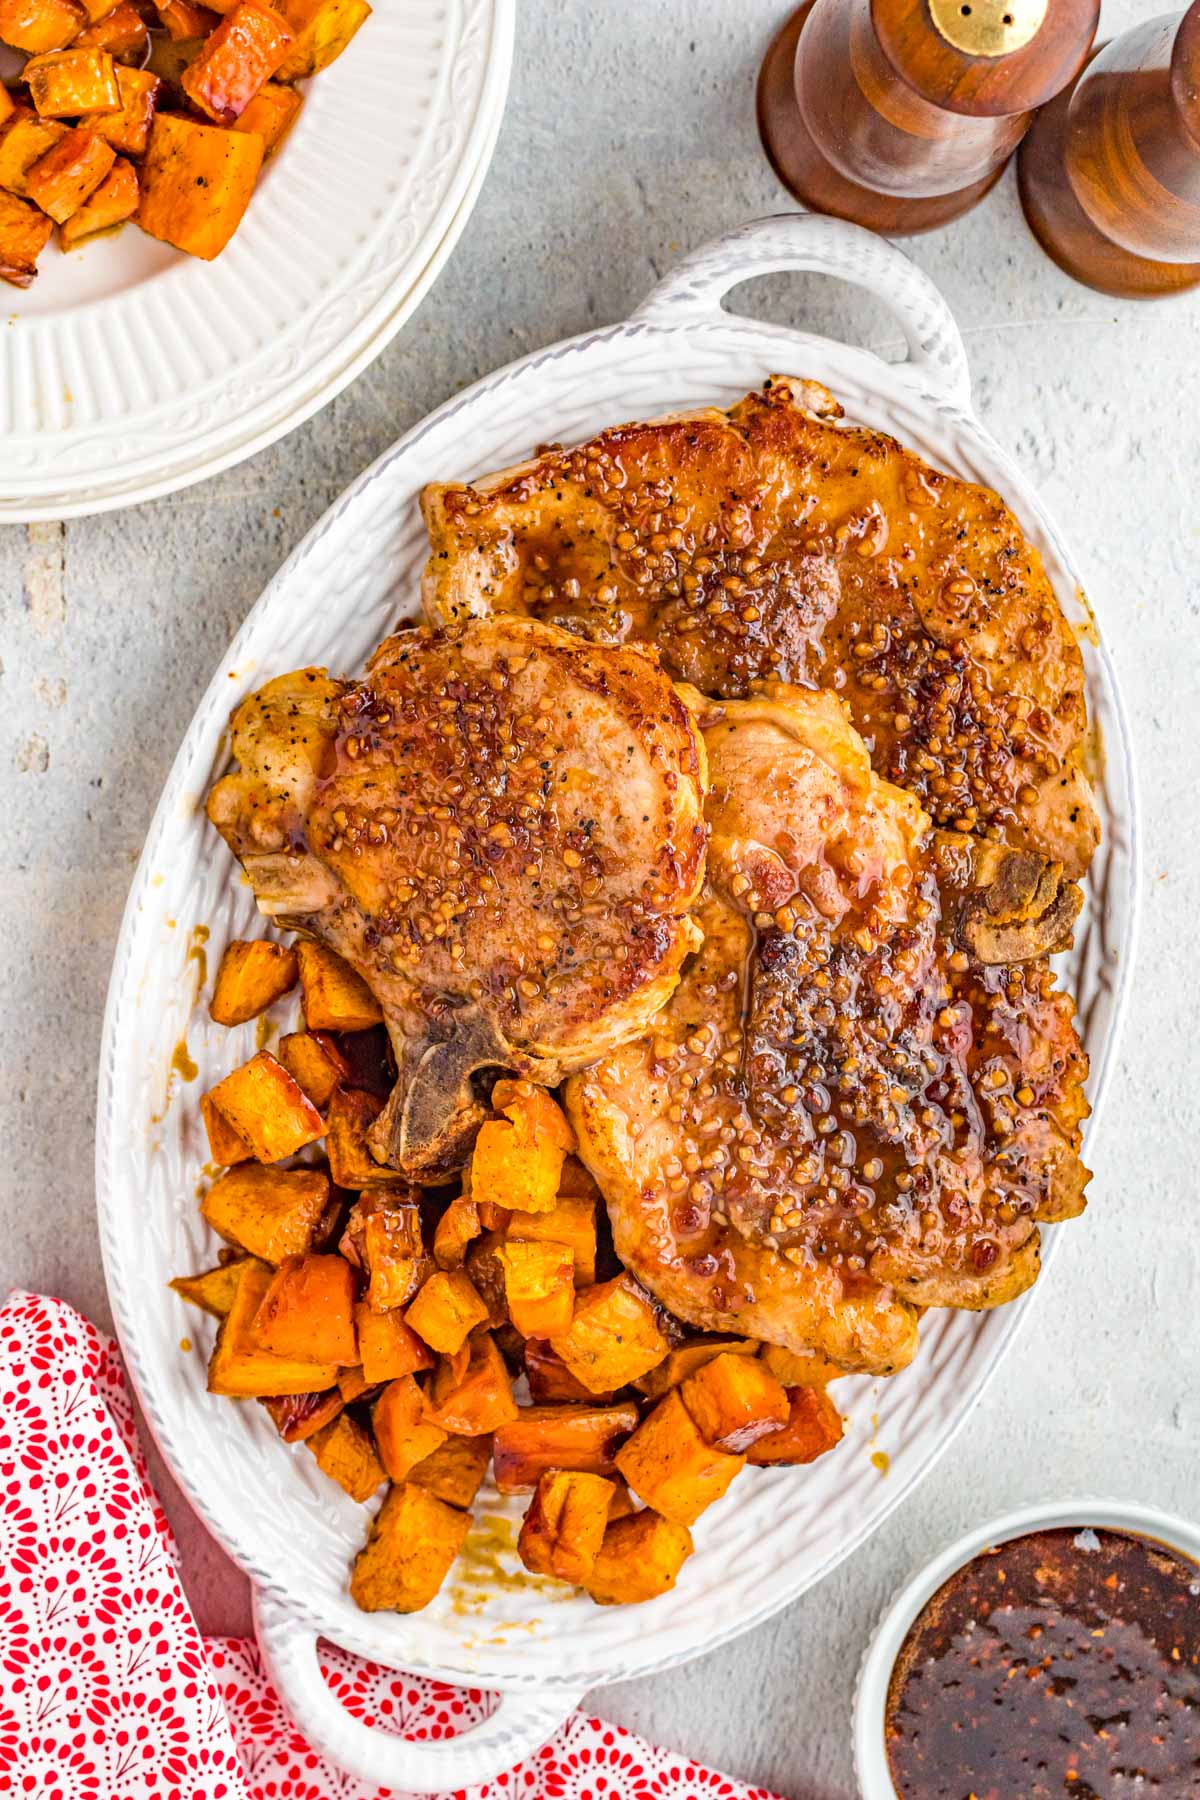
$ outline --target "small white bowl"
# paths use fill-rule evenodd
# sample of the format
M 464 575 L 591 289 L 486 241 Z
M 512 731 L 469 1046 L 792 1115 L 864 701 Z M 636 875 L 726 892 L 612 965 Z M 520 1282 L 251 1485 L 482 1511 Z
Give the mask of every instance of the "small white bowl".
M 992 1520 L 959 1539 L 911 1578 L 900 1590 L 885 1611 L 864 1654 L 857 1685 L 853 1723 L 855 1766 L 861 1800 L 899 1800 L 889 1770 L 884 1734 L 887 1694 L 892 1669 L 906 1636 L 921 1611 L 944 1582 L 984 1550 L 1037 1531 L 1071 1526 L 1123 1532 L 1150 1538 L 1200 1563 L 1200 1526 L 1148 1506 L 1087 1497 L 1025 1507 Z

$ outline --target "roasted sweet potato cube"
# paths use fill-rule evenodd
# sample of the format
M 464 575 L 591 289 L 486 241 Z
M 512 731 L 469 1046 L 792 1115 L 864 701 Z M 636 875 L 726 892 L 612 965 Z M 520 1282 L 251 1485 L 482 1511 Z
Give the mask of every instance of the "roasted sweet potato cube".
M 143 57 L 149 46 L 149 28 L 132 0 L 120 0 L 119 4 L 87 26 L 73 42 L 73 47 L 86 47 L 104 50 L 115 58 Z
M 320 1467 L 356 1501 L 362 1502 L 370 1498 L 387 1477 L 369 1432 L 348 1413 L 342 1412 L 329 1423 L 322 1426 L 306 1440 Z
M 214 1022 L 233 1028 L 258 1016 L 295 986 L 298 979 L 298 960 L 294 948 L 262 939 L 253 941 L 232 940 L 223 954 L 209 1009 Z
M 577 1297 L 571 1330 L 553 1341 L 553 1348 L 585 1387 L 594 1392 L 613 1391 L 645 1374 L 664 1359 L 670 1347 L 659 1327 L 651 1302 L 628 1273 L 582 1291 Z
M 405 1321 L 430 1347 L 442 1354 L 452 1355 L 459 1350 L 473 1329 L 488 1319 L 488 1308 L 464 1271 L 437 1271 L 426 1280 L 405 1313 Z
M 434 1367 L 435 1356 L 396 1311 L 377 1312 L 364 1302 L 358 1302 L 354 1313 L 362 1374 L 366 1385 L 373 1385 Z
M 373 1186 L 394 1184 L 397 1174 L 376 1161 L 368 1145 L 367 1134 L 383 1108 L 383 1101 L 374 1095 L 357 1088 L 337 1087 L 327 1107 L 326 1127 L 332 1177 L 338 1186 L 359 1190 Z
M 222 1167 L 230 1167 L 253 1158 L 253 1152 L 249 1143 L 221 1111 L 210 1092 L 201 1096 L 200 1109 L 206 1132 L 212 1163 Z
M 449 1357 L 440 1359 L 425 1393 L 429 1416 L 451 1434 L 473 1436 L 494 1432 L 498 1427 L 519 1416 L 504 1358 L 489 1334 L 479 1334 L 469 1340 L 458 1358 L 466 1357 L 465 1368 L 460 1361 Z
M 673 1589 L 684 1561 L 693 1553 L 693 1541 L 687 1528 L 648 1509 L 610 1522 L 591 1572 L 584 1585 L 591 1598 L 600 1604 L 637 1604 L 655 1598 Z
M 237 1290 L 241 1269 L 247 1258 L 237 1258 L 196 1275 L 173 1278 L 169 1286 L 184 1299 L 220 1319 L 226 1317 L 231 1308 Z
M 76 212 L 105 179 L 115 163 L 115 153 L 110 145 L 91 132 L 73 129 L 31 167 L 26 178 L 28 198 L 57 223 L 62 224 Z
M 546 1089 L 526 1080 L 504 1077 L 494 1084 L 491 1096 L 492 1107 L 512 1123 L 525 1142 L 544 1139 L 554 1143 L 567 1154 L 573 1154 L 578 1147 L 575 1132 L 561 1107 Z
M 493 1330 L 509 1323 L 504 1270 L 498 1254 L 504 1240 L 501 1231 L 489 1230 L 479 1239 L 472 1242 L 465 1257 L 465 1270 L 489 1309 L 488 1324 Z
M 610 1502 L 615 1491 L 614 1484 L 598 1475 L 585 1472 L 549 1472 L 541 1476 L 519 1534 L 518 1551 L 523 1563 L 531 1572 L 580 1585 L 590 1576 L 607 1529 Z
M 616 1474 L 611 1478 L 614 1491 L 610 1501 L 608 1517 L 610 1523 L 633 1514 L 640 1510 L 623 1478 Z
M 754 1443 L 776 1431 L 788 1422 L 789 1408 L 786 1392 L 765 1363 L 757 1357 L 722 1353 L 685 1378 L 679 1390 L 686 1408 L 706 1443 L 714 1448 L 736 1454 L 748 1451 Z
M 568 1244 L 572 1250 L 575 1286 L 590 1286 L 595 1280 L 597 1238 L 595 1204 L 590 1198 L 564 1196 L 560 1191 L 553 1207 L 546 1212 L 533 1213 L 517 1209 L 510 1212 L 503 1221 L 504 1236 L 508 1242 L 545 1242 Z
M 280 79 L 288 81 L 317 73 L 336 59 L 372 12 L 367 0 L 282 0 L 281 8 L 295 35 L 295 43 L 278 72 Z
M 233 1397 L 271 1397 L 289 1394 L 327 1391 L 335 1386 L 336 1365 L 275 1356 L 260 1348 L 254 1333 L 254 1318 L 271 1282 L 272 1271 L 255 1260 L 248 1260 L 241 1268 L 231 1310 L 221 1324 L 209 1367 L 208 1386 L 211 1392 Z
M 845 1377 L 846 1371 L 820 1352 L 797 1353 L 779 1346 L 763 1343 L 758 1354 L 785 1389 L 795 1386 L 824 1386 L 832 1380 Z
M 344 1259 L 334 1254 L 306 1253 L 286 1258 L 274 1274 L 253 1325 L 254 1334 L 261 1347 L 276 1355 L 291 1357 L 304 1356 L 341 1367 L 357 1366 L 359 1359 L 354 1321 L 355 1285 L 354 1272 Z
M 387 1311 L 407 1304 L 432 1269 L 432 1262 L 424 1253 L 418 1191 L 404 1183 L 395 1182 L 360 1196 L 351 1209 L 339 1248 L 344 1256 L 368 1275 L 367 1303 L 376 1311 Z
M 412 1468 L 429 1456 L 443 1444 L 449 1434 L 429 1419 L 421 1390 L 412 1375 L 405 1375 L 388 1382 L 372 1409 L 372 1425 L 380 1455 L 389 1477 L 396 1482 L 404 1482 Z
M 64 251 L 96 233 L 109 231 L 131 218 L 137 210 L 139 191 L 136 174 L 131 163 L 118 156 L 109 174 L 89 198 L 60 228 L 60 238 Z
M 477 1206 L 465 1195 L 453 1200 L 444 1212 L 435 1229 L 433 1244 L 433 1256 L 440 1269 L 449 1270 L 461 1268 L 469 1244 L 480 1235 L 482 1229 Z
M 575 1300 L 573 1253 L 569 1245 L 550 1242 L 515 1241 L 502 1244 L 497 1253 L 505 1272 L 506 1299 L 510 1318 L 517 1331 L 523 1335 L 547 1339 L 559 1337 L 570 1328 Z
M 254 133 L 228 131 L 177 115 L 158 113 L 152 127 L 142 172 L 142 197 L 137 221 L 148 234 L 207 261 L 219 254 L 239 224 L 253 191 L 263 154 L 262 140 Z
M 285 1035 L 280 1040 L 277 1052 L 279 1059 L 318 1109 L 322 1110 L 327 1107 L 335 1091 L 348 1075 L 348 1065 L 336 1042 L 329 1034 L 303 1031 Z
M 474 1200 L 529 1212 L 548 1212 L 555 1206 L 565 1154 L 575 1148 L 575 1136 L 563 1113 L 546 1091 L 528 1082 L 502 1081 L 495 1084 L 491 1103 L 505 1117 L 484 1123 L 477 1134 L 469 1169 L 469 1193 Z
M 182 76 L 181 87 L 193 105 L 220 124 L 232 126 L 258 91 L 278 67 L 293 44 L 293 33 L 278 13 L 258 0 L 238 0 L 238 4 L 220 20 Z
M 612 1397 L 612 1393 L 594 1394 L 581 1384 L 547 1341 L 529 1337 L 523 1345 L 523 1364 L 533 1402 L 540 1405 L 552 1404 L 556 1402 L 607 1403 Z
M 0 0 L 0 42 L 22 51 L 35 55 L 59 49 L 72 42 L 88 20 L 82 7 L 69 0 Z
M 7 192 L 0 191 L 0 278 L 19 288 L 27 288 L 36 277 L 38 257 L 53 230 L 53 222 L 31 204 Z
M 0 83 L 0 125 L 4 124 L 15 110 L 15 103 L 7 87 Z
M 324 1120 L 289 1073 L 270 1052 L 262 1050 L 209 1091 L 212 1103 L 249 1142 L 256 1158 L 263 1163 L 279 1162 L 325 1134 Z
M 616 1466 L 633 1491 L 651 1507 L 676 1523 L 690 1526 L 712 1502 L 722 1496 L 745 1462 L 745 1457 L 716 1450 L 706 1444 L 683 1402 L 679 1389 L 673 1389 L 656 1406 L 617 1454 Z
M 42 117 L 71 118 L 84 113 L 115 113 L 121 104 L 113 60 L 110 54 L 99 49 L 75 47 L 30 58 L 23 69 L 23 80 L 27 83 L 36 112 Z
M 264 1399 L 263 1403 L 284 1442 L 299 1442 L 310 1438 L 338 1416 L 346 1402 L 339 1388 L 335 1387 L 326 1392 L 276 1396 Z
M 235 123 L 235 129 L 256 132 L 264 141 L 264 159 L 274 153 L 294 126 L 303 103 L 303 96 L 296 88 L 268 80 L 248 103 Z
M 542 1474 L 551 1470 L 571 1470 L 609 1476 L 618 1465 L 618 1448 L 638 1424 L 638 1411 L 633 1403 L 621 1403 L 605 1407 L 570 1405 L 519 1408 L 515 1420 L 497 1427 L 493 1442 L 493 1461 L 495 1484 L 502 1494 L 523 1491 L 534 1487 Z
M 470 1508 L 485 1476 L 491 1457 L 491 1440 L 488 1435 L 472 1437 L 450 1436 L 434 1451 L 411 1469 L 408 1480 L 427 1489 L 440 1499 L 457 1507 Z
M 408 1613 L 420 1610 L 437 1595 L 465 1539 L 470 1521 L 469 1514 L 449 1505 L 421 1486 L 409 1482 L 391 1488 L 372 1524 L 366 1545 L 355 1560 L 350 1586 L 352 1598 L 363 1611 L 392 1610 Z
M 163 25 L 172 41 L 203 41 L 219 23 L 219 15 L 213 9 L 190 0 L 156 0 L 156 9 Z
M 222 1237 L 270 1265 L 310 1249 L 330 1198 L 330 1181 L 323 1169 L 305 1168 L 281 1171 L 249 1163 L 229 1170 L 212 1185 L 200 1204 L 203 1217 Z
M 634 1386 L 649 1399 L 658 1399 L 671 1388 L 679 1385 L 689 1376 L 719 1355 L 728 1354 L 754 1357 L 760 1348 L 758 1341 L 751 1339 L 735 1339 L 718 1336 L 707 1336 L 687 1341 L 671 1350 L 663 1362 L 637 1379 Z
M 0 133 L 0 187 L 19 197 L 28 197 L 27 177 L 29 172 L 45 154 L 67 135 L 68 127 L 56 121 L 40 120 L 26 108 L 17 108 Z
M 308 1031 L 364 1031 L 382 1020 L 382 1011 L 369 987 L 344 959 L 322 944 L 305 940 L 297 944 L 300 969 L 303 1014 Z
M 840 1413 L 823 1387 L 797 1386 L 786 1390 L 790 1409 L 788 1423 L 779 1430 L 758 1440 L 748 1454 L 748 1460 L 755 1465 L 800 1464 L 811 1462 L 834 1447 L 843 1435 L 843 1423 Z

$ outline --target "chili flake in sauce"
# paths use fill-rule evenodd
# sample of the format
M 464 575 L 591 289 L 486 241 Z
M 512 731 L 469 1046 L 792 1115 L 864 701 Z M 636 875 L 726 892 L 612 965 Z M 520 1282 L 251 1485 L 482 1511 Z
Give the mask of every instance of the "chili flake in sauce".
M 1028 1534 L 987 1551 L 956 1572 L 930 1600 L 910 1630 L 892 1672 L 884 1719 L 892 1780 L 902 1800 L 1107 1800 L 1155 1795 L 1158 1800 L 1195 1800 L 1200 1794 L 1200 1565 L 1150 1539 L 1124 1533 L 1063 1528 Z

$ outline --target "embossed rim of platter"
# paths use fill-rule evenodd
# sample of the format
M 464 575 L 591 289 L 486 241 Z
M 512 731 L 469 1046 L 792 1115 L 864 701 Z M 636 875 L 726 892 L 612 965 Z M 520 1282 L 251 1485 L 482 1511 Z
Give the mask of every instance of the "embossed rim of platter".
M 9 325 L 0 341 L 0 524 L 58 520 L 115 510 L 177 491 L 234 466 L 295 428 L 330 401 L 379 354 L 420 303 L 462 233 L 486 175 L 501 124 L 511 65 L 516 0 L 415 0 L 404 8 L 383 8 L 311 88 L 301 122 L 228 249 L 211 265 L 181 256 L 148 277 L 132 275 L 128 289 L 44 315 L 22 315 L 19 298 L 0 305 Z M 365 81 L 383 120 L 403 106 L 420 115 L 419 125 L 387 127 L 372 178 L 341 184 L 324 173 L 337 152 L 359 167 L 374 145 L 366 104 L 354 112 L 359 136 L 347 143 L 345 86 L 359 94 Z M 299 262 L 319 272 L 292 315 L 280 306 L 286 275 Z M 293 204 L 332 209 L 300 235 L 290 213 Z M 128 233 L 88 248 L 88 255 L 121 255 Z M 405 87 L 396 91 L 396 68 L 403 62 Z
M 176 995 L 184 960 L 163 930 L 165 911 L 200 920 L 195 891 L 204 878 L 227 911 L 220 930 L 249 929 L 253 908 L 224 848 L 207 837 L 199 803 L 225 758 L 228 707 L 266 675 L 340 648 L 353 668 L 391 619 L 414 608 L 412 586 L 400 593 L 394 571 L 411 552 L 416 489 L 421 481 L 481 472 L 548 438 L 582 435 L 616 419 L 695 403 L 697 383 L 720 404 L 780 370 L 826 381 L 854 417 L 890 430 L 943 465 L 1000 489 L 1042 551 L 1064 607 L 1082 628 L 1089 619 L 1079 567 L 1032 489 L 967 408 L 961 344 L 939 297 L 897 250 L 839 222 L 793 214 L 751 225 L 688 259 L 698 281 L 671 279 L 626 323 L 548 348 L 486 379 L 440 409 L 365 472 L 293 553 L 247 619 L 198 710 L 165 788 L 127 906 L 110 988 L 100 1072 L 97 1167 L 101 1241 L 117 1329 L 151 1429 L 189 1498 L 262 1593 L 310 1630 L 382 1662 L 505 1691 L 569 1693 L 675 1664 L 758 1624 L 826 1574 L 880 1524 L 951 1442 L 1035 1302 L 1035 1294 L 996 1314 L 930 1316 L 921 1358 L 888 1384 L 847 1383 L 852 1418 L 848 1446 L 804 1472 L 766 1471 L 698 1523 L 696 1556 L 675 1592 L 640 1609 L 594 1608 L 581 1599 L 522 1598 L 527 1637 L 506 1638 L 488 1600 L 489 1642 L 436 1607 L 411 1618 L 358 1614 L 345 1595 L 345 1553 L 363 1513 L 342 1509 L 340 1495 L 311 1500 L 305 1470 L 292 1462 L 293 1528 L 285 1532 L 252 1497 L 265 1478 L 260 1457 L 275 1458 L 265 1484 L 278 1511 L 289 1453 L 226 1402 L 205 1401 L 202 1374 L 179 1357 L 180 1323 L 153 1286 L 172 1272 L 152 1191 L 165 1152 L 146 1147 L 148 1043 L 167 1056 L 189 1015 Z M 1072 973 L 1079 984 L 1094 1108 L 1108 1083 L 1131 963 L 1136 912 L 1137 838 L 1130 742 L 1111 665 L 1102 643 L 1083 641 L 1090 709 L 1104 727 L 1107 763 L 1099 795 L 1105 835 Z M 718 299 L 736 281 L 784 267 L 826 269 L 867 286 L 902 316 L 914 361 L 889 366 L 862 349 L 725 314 Z M 869 1488 L 854 1454 L 868 1448 L 863 1413 L 875 1407 L 894 1476 Z M 162 1199 L 181 1241 L 197 1242 L 190 1188 Z M 332 1572 L 298 1525 L 302 1524 L 337 1547 L 342 1563 Z M 239 1052 L 225 1035 L 220 1063 L 205 1043 L 192 1053 L 223 1071 Z M 1047 1261 L 1057 1248 L 1061 1227 L 1047 1232 Z M 919 302 L 932 308 L 926 345 Z

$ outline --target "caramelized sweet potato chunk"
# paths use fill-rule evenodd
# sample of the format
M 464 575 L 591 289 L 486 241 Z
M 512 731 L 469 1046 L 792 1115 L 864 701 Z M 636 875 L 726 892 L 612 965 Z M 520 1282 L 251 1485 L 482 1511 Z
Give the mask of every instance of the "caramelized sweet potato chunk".
M 223 955 L 209 1008 L 211 1017 L 218 1024 L 234 1027 L 258 1016 L 295 986 L 298 979 L 298 958 L 293 948 L 261 940 L 231 940 Z
M 340 1245 L 341 1253 L 368 1274 L 367 1304 L 381 1312 L 406 1305 L 433 1267 L 424 1250 L 419 1205 L 419 1191 L 401 1182 L 396 1182 L 361 1196 L 352 1207 Z
M 260 1348 L 254 1333 L 254 1318 L 270 1284 L 272 1271 L 255 1260 L 247 1260 L 239 1269 L 238 1286 L 229 1312 L 220 1327 L 209 1367 L 208 1386 L 212 1393 L 235 1397 L 265 1397 L 324 1391 L 335 1386 L 336 1366 L 308 1359 L 276 1357 Z
M 367 1143 L 367 1133 L 383 1108 L 383 1100 L 361 1089 L 338 1086 L 328 1102 L 326 1128 L 332 1177 L 337 1185 L 356 1190 L 396 1183 L 396 1173 L 376 1161 Z
M 373 1409 L 372 1424 L 380 1455 L 389 1477 L 395 1482 L 403 1482 L 411 1470 L 445 1443 L 448 1433 L 428 1418 L 423 1393 L 411 1374 L 390 1381 L 384 1388 Z
M 540 1214 L 514 1209 L 501 1219 L 507 1242 L 545 1242 L 567 1244 L 572 1249 L 575 1286 L 590 1286 L 595 1279 L 597 1237 L 595 1203 L 591 1198 L 566 1196 L 560 1191 L 553 1208 Z
M 36 277 L 38 257 L 53 230 L 53 222 L 32 205 L 7 192 L 0 191 L 0 278 L 19 288 L 27 288 Z
M 404 1320 L 431 1348 L 445 1355 L 452 1355 L 460 1349 L 473 1329 L 488 1319 L 488 1309 L 466 1274 L 461 1271 L 438 1271 L 428 1277 L 407 1310 Z
M 303 1031 L 285 1035 L 280 1040 L 277 1052 L 278 1058 L 319 1110 L 326 1109 L 337 1087 L 348 1077 L 349 1066 L 333 1037 L 329 1034 Z
M 105 179 L 115 162 L 115 154 L 110 146 L 90 131 L 72 129 L 52 148 L 33 165 L 26 176 L 26 186 L 29 199 L 58 224 L 62 224 L 76 212 Z
M 0 83 L 0 125 L 4 124 L 9 118 L 15 109 L 15 103 L 7 87 Z
M 23 80 L 27 83 L 35 109 L 40 117 L 72 118 L 85 113 L 111 114 L 119 110 L 121 103 L 113 60 L 110 54 L 99 49 L 75 47 L 30 58 L 23 69 Z
M 47 152 L 66 136 L 68 127 L 56 121 L 40 120 L 25 107 L 17 107 L 0 134 L 0 187 L 19 197 L 28 197 L 27 178 L 29 172 Z
M 554 1349 L 582 1384 L 594 1392 L 613 1391 L 637 1379 L 664 1359 L 670 1348 L 658 1325 L 652 1304 L 631 1276 L 625 1273 L 607 1282 L 585 1289 L 577 1298 L 571 1330 L 552 1341 Z
M 156 10 L 172 41 L 204 40 L 218 24 L 218 14 L 213 9 L 190 0 L 156 0 Z
M 228 1168 L 251 1159 L 254 1154 L 249 1143 L 220 1110 L 209 1091 L 201 1096 L 200 1109 L 206 1132 L 212 1163 Z
M 262 1050 L 210 1090 L 211 1101 L 250 1144 L 257 1160 L 264 1163 L 278 1162 L 325 1135 L 325 1122 L 284 1066 L 268 1051 Z
M 705 1442 L 713 1448 L 736 1454 L 748 1451 L 754 1443 L 780 1429 L 788 1421 L 789 1407 L 786 1392 L 764 1362 L 757 1358 L 723 1352 L 686 1378 L 679 1389 L 683 1403 Z
M 470 1339 L 457 1359 L 445 1357 L 439 1360 L 426 1393 L 429 1416 L 449 1433 L 469 1437 L 495 1432 L 498 1427 L 519 1416 L 509 1375 L 501 1353 L 490 1335 L 480 1334 Z
M 594 1394 L 575 1377 L 548 1342 L 535 1338 L 528 1338 L 523 1347 L 523 1362 L 532 1400 L 536 1404 L 552 1404 L 556 1402 L 580 1402 L 591 1405 L 607 1403 L 612 1397 L 612 1393 Z
M 219 254 L 239 225 L 253 191 L 263 154 L 262 140 L 254 133 L 228 131 L 173 114 L 158 113 L 152 126 L 143 169 L 139 223 L 148 234 L 207 261 Z
M 815 1351 L 804 1354 L 791 1351 L 779 1346 L 763 1343 L 759 1351 L 762 1360 L 786 1389 L 795 1386 L 825 1386 L 829 1381 L 844 1377 L 846 1371 L 821 1353 Z
M 276 1396 L 263 1399 L 262 1403 L 272 1419 L 281 1438 L 288 1443 L 304 1441 L 326 1426 L 339 1415 L 346 1400 L 337 1386 L 324 1392 Z
M 362 1374 L 366 1385 L 373 1385 L 434 1367 L 435 1356 L 396 1311 L 377 1312 L 364 1302 L 359 1302 L 354 1309 Z
M 489 1229 L 481 1238 L 472 1242 L 465 1257 L 465 1270 L 489 1309 L 488 1324 L 494 1330 L 509 1323 L 503 1264 L 498 1254 L 503 1242 L 503 1233 Z
M 425 1488 L 442 1500 L 457 1507 L 470 1508 L 485 1476 L 491 1457 L 491 1438 L 485 1435 L 473 1437 L 450 1436 L 429 1455 L 410 1470 L 407 1480 Z
M 722 1496 L 745 1463 L 745 1457 L 716 1450 L 706 1444 L 683 1402 L 679 1389 L 673 1389 L 656 1406 L 616 1455 L 616 1466 L 633 1491 L 652 1508 L 680 1525 L 691 1525 L 710 1503 Z
M 282 0 L 281 8 L 295 36 L 294 45 L 278 71 L 280 79 L 289 81 L 314 74 L 325 68 L 340 55 L 372 10 L 366 0 Z
M 479 1236 L 482 1229 L 477 1205 L 464 1195 L 453 1200 L 437 1223 L 433 1243 L 433 1257 L 439 1268 L 449 1270 L 462 1268 L 468 1245 Z
M 547 1092 L 528 1082 L 502 1081 L 495 1084 L 491 1103 L 505 1117 L 485 1122 L 478 1132 L 469 1166 L 469 1193 L 474 1200 L 529 1212 L 548 1212 L 555 1206 L 565 1155 L 576 1148 L 574 1134 L 564 1114 Z
M 307 1253 L 286 1258 L 275 1272 L 254 1321 L 254 1335 L 262 1348 L 284 1357 L 305 1357 L 348 1368 L 359 1363 L 353 1313 L 355 1298 L 354 1272 L 339 1255 Z
M 681 1567 L 694 1548 L 688 1528 L 648 1509 L 613 1520 L 608 1526 L 591 1572 L 583 1586 L 598 1604 L 635 1604 L 650 1600 L 673 1589 Z
M 293 127 L 303 104 L 303 96 L 296 88 L 268 80 L 242 111 L 235 124 L 234 129 L 256 132 L 264 141 L 264 159 L 273 154 Z
M 342 1486 L 354 1501 L 363 1502 L 371 1497 L 386 1477 L 370 1433 L 349 1414 L 341 1412 L 329 1423 L 322 1426 L 305 1440 L 323 1471 Z
M 74 47 L 89 47 L 106 51 L 116 58 L 144 56 L 149 47 L 149 31 L 147 25 L 132 0 L 119 0 L 119 4 L 87 26 L 74 41 Z
M 60 239 L 64 250 L 99 232 L 108 231 L 130 219 L 136 211 L 139 197 L 138 181 L 132 164 L 122 157 L 117 157 L 110 172 L 90 197 L 60 228 Z
M 382 1021 L 382 1011 L 369 987 L 344 959 L 319 942 L 301 941 L 297 946 L 302 994 L 302 1009 L 307 1029 L 352 1032 L 366 1029 Z
M 600 1476 L 585 1472 L 549 1472 L 541 1476 L 519 1534 L 518 1551 L 523 1563 L 531 1572 L 580 1585 L 590 1577 L 607 1528 L 610 1502 L 615 1492 L 614 1484 Z
M 220 20 L 184 73 L 180 84 L 191 103 L 218 123 L 231 126 L 284 59 L 294 40 L 291 30 L 275 10 L 257 0 L 241 0 Z
M 569 1245 L 550 1242 L 515 1241 L 502 1244 L 497 1253 L 504 1270 L 507 1306 L 512 1323 L 521 1335 L 550 1339 L 558 1337 L 569 1330 L 574 1313 L 575 1294 L 573 1253 Z
M 35 55 L 59 49 L 71 43 L 87 21 L 83 8 L 68 0 L 0 0 L 0 41 L 16 49 Z
M 760 1344 L 754 1339 L 735 1339 L 718 1336 L 705 1336 L 689 1340 L 671 1350 L 663 1362 L 637 1379 L 633 1385 L 649 1399 L 658 1399 L 671 1388 L 679 1385 L 689 1376 L 719 1355 L 756 1356 Z
M 748 1460 L 755 1465 L 802 1464 L 815 1460 L 837 1445 L 843 1435 L 843 1422 L 840 1414 L 825 1389 L 820 1387 L 798 1386 L 786 1390 L 789 1404 L 789 1421 L 779 1430 L 760 1439 L 748 1453 Z
M 492 1444 L 495 1484 L 501 1493 L 513 1493 L 533 1488 L 543 1473 L 554 1469 L 610 1475 L 619 1464 L 618 1448 L 638 1424 L 637 1407 L 631 1403 L 619 1403 L 606 1407 L 570 1405 L 519 1408 L 515 1420 L 497 1426 Z
M 286 1171 L 250 1164 L 232 1168 L 215 1182 L 201 1201 L 201 1214 L 221 1236 L 262 1261 L 276 1265 L 288 1256 L 301 1253 L 311 1248 L 331 1195 L 328 1176 L 322 1169 L 302 1168 Z
M 469 1515 L 449 1505 L 424 1488 L 410 1482 L 391 1488 L 372 1524 L 366 1546 L 356 1558 L 350 1583 L 351 1595 L 361 1610 L 392 1610 L 407 1613 L 421 1610 L 437 1595 L 465 1539 L 469 1525 Z
M 214 1268 L 193 1276 L 174 1278 L 168 1285 L 183 1298 L 219 1319 L 225 1318 L 230 1310 L 236 1293 L 242 1267 L 247 1259 L 243 1257 L 219 1264 Z

